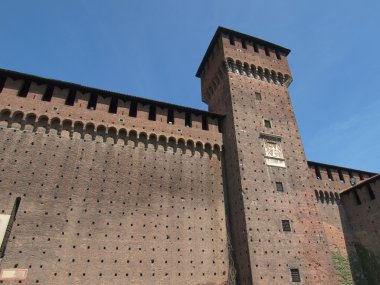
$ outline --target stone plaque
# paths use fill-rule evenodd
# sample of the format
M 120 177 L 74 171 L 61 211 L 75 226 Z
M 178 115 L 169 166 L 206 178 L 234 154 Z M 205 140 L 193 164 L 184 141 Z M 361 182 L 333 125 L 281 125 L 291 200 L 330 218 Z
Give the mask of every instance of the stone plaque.
M 2 269 L 0 273 L 0 280 L 25 280 L 27 276 L 28 270 L 29 269 L 20 269 L 14 268 L 12 269 Z

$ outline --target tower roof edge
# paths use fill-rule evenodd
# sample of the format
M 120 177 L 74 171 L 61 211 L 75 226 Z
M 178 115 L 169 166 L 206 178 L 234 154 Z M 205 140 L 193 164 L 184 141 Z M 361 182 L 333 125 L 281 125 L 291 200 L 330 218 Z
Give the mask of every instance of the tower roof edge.
M 291 50 L 287 48 L 281 46 L 261 39 L 256 37 L 255 37 L 239 32 L 223 27 L 219 26 L 216 31 L 208 47 L 199 67 L 196 73 L 196 77 L 200 78 L 205 65 L 207 61 L 207 59 L 212 51 L 215 44 L 219 36 L 224 33 L 227 34 L 232 35 L 245 40 L 254 42 L 261 45 L 275 49 L 282 52 L 287 56 L 290 52 Z

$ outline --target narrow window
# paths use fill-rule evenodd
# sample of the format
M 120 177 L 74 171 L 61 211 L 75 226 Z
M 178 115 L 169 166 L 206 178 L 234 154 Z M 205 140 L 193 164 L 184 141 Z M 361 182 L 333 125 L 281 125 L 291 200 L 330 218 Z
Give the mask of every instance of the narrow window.
M 13 224 L 16 219 L 17 212 L 19 208 L 21 200 L 21 198 L 19 197 L 17 197 L 14 204 L 12 211 L 10 215 L 9 221 L 7 227 L 2 244 L 0 244 L 0 258 L 2 258 L 4 257 L 7 244 L 8 241 L 10 236 Z
M 149 114 L 148 119 L 152 121 L 156 121 L 156 106 L 154 105 L 150 105 L 149 110 Z
M 272 126 L 270 120 L 264 120 L 264 124 L 266 128 L 272 128 Z
M 229 35 L 230 46 L 231 45 L 235 45 L 235 43 L 233 35 Z
M 21 97 L 26 97 L 29 91 L 31 83 L 30 81 L 25 81 L 22 86 L 18 93 L 18 96 Z
M 208 119 L 206 115 L 202 115 L 202 130 L 207 130 L 209 129 L 208 124 Z
M 369 194 L 371 200 L 377 199 L 376 198 L 374 192 L 370 184 L 367 184 L 367 190 Z
M 52 95 L 53 95 L 54 87 L 49 85 L 46 89 L 44 94 L 42 98 L 42 101 L 51 101 Z
M 315 171 L 316 177 L 319 181 L 320 180 L 322 179 L 319 167 L 317 166 L 315 166 Z
M 361 204 L 361 200 L 359 194 L 358 194 L 356 189 L 353 190 L 353 191 L 356 203 L 358 204 L 356 205 L 360 205 Z
M 223 124 L 223 120 L 220 118 L 218 118 L 218 132 L 221 133 L 222 133 Z
M 65 104 L 71 106 L 73 106 L 75 101 L 76 95 L 76 90 L 72 90 L 74 89 L 70 90 L 70 91 L 65 101 Z
M 259 53 L 259 51 L 258 47 L 256 43 L 253 43 L 254 51 L 257 53 Z
M 330 181 L 334 181 L 331 169 L 329 168 L 325 169 L 327 170 L 328 178 Z
M 137 103 L 135 101 L 131 101 L 129 112 L 129 116 L 132 117 L 136 117 L 137 115 Z
M 262 101 L 262 98 L 261 93 L 257 92 L 255 92 L 255 94 L 256 100 L 261 101 Z
M 277 49 L 276 54 L 276 58 L 279 60 L 281 60 L 281 55 L 279 51 Z
M 265 52 L 266 56 L 270 56 L 270 51 L 268 47 L 265 47 Z
M 188 127 L 192 127 L 191 113 L 190 112 L 186 112 L 185 115 L 185 126 Z
M 174 111 L 172 109 L 168 109 L 167 122 L 169 124 L 174 124 Z
M 89 99 L 87 109 L 94 110 L 96 109 L 97 101 L 97 97 L 99 97 L 95 94 L 91 94 Z
M 242 47 L 243 49 L 247 49 L 247 42 L 244 40 L 242 40 Z
M 6 77 L 5 76 L 1 76 L 0 79 L 0 93 L 1 93 L 4 87 L 6 81 Z
M 117 112 L 118 103 L 118 99 L 116 97 L 112 97 L 110 102 L 109 109 L 109 113 L 111 113 L 116 114 Z
M 284 190 L 282 182 L 276 182 L 276 190 L 279 192 L 284 192 Z
M 299 269 L 293 268 L 291 270 L 290 268 L 292 282 L 301 282 L 300 273 L 299 274 Z
M 364 180 L 363 174 L 360 172 L 359 171 L 359 176 L 360 180 Z
M 290 221 L 288 220 L 282 220 L 282 225 L 283 231 L 288 232 L 292 231 L 291 230 Z
M 338 171 L 339 177 L 341 183 L 345 183 L 345 180 L 343 175 L 342 170 L 339 169 Z

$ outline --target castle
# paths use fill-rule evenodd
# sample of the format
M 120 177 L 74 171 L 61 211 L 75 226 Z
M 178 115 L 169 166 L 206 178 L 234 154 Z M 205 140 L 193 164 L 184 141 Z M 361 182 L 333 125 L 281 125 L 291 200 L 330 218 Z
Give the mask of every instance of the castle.
M 207 285 L 238 284 L 380 284 L 380 237 L 379 226 L 380 176 L 374 173 L 315 162 L 307 161 L 288 92 L 292 77 L 287 60 L 289 49 L 219 26 L 195 75 L 201 79 L 202 100 L 208 105 L 209 112 L 6 70 L 0 70 L 0 284 L 190 284 Z

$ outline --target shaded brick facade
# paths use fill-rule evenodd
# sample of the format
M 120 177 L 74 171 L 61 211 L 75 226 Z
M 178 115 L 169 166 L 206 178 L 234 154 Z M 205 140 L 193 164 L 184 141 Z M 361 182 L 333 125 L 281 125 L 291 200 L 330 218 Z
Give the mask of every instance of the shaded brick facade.
M 208 112 L 5 70 L 0 70 L 0 214 L 11 216 L 0 252 L 2 269 L 28 269 L 26 281 L 3 279 L 2 283 L 53 284 L 340 284 L 347 279 L 358 284 L 375 284 L 376 274 L 366 279 L 368 263 L 363 262 L 363 248 L 372 254 L 380 254 L 374 243 L 378 236 L 379 223 L 374 218 L 369 226 L 363 226 L 361 210 L 378 217 L 376 204 L 360 209 L 352 203 L 351 186 L 375 179 L 372 173 L 307 161 L 304 152 L 288 91 L 292 78 L 286 57 L 290 51 L 274 44 L 224 28 L 219 27 L 196 74 L 201 79 L 202 97 L 209 108 Z M 350 272 L 343 277 L 335 262 L 338 252 L 346 262 Z M 375 189 L 369 200 L 363 197 L 363 204 L 378 202 Z M 368 239 L 366 231 L 374 231 Z

